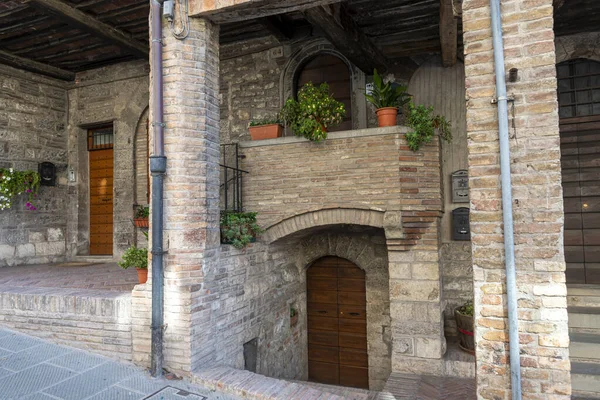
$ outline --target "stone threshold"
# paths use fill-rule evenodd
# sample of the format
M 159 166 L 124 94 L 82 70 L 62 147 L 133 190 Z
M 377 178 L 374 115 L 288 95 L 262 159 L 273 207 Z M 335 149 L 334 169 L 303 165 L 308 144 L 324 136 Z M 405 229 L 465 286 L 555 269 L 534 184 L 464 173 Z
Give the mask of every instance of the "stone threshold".
M 282 145 L 300 143 L 304 143 L 323 144 L 334 140 L 382 135 L 403 134 L 407 133 L 410 130 L 405 126 L 391 126 L 393 127 L 374 128 L 354 130 L 335 132 L 328 133 L 328 137 L 324 142 L 314 143 L 302 137 L 289 136 L 273 139 L 240 142 L 239 146 L 243 148 Z

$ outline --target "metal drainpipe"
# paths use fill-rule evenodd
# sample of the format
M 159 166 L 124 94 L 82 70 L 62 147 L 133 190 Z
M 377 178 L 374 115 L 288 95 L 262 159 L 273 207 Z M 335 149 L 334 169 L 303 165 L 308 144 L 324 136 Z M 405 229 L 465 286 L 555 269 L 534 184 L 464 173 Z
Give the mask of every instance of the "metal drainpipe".
M 491 6 L 491 19 L 495 67 L 499 130 L 500 156 L 504 234 L 505 259 L 508 315 L 510 355 L 510 365 L 512 396 L 512 400 L 522 400 L 521 386 L 520 353 L 518 326 L 518 319 L 517 296 L 515 258 L 514 249 L 513 212 L 512 203 L 512 188 L 510 166 L 510 151 L 508 113 L 508 103 L 505 76 L 505 65 L 500 4 L 500 0 L 490 0 Z
M 161 377 L 163 369 L 163 334 L 164 316 L 163 312 L 164 302 L 163 253 L 163 186 L 167 160 L 164 153 L 163 90 L 162 39 L 162 17 L 161 8 L 163 0 L 150 0 L 151 6 L 152 49 L 151 64 L 153 82 L 152 86 L 153 136 L 153 154 L 150 158 L 150 171 L 152 175 L 152 197 L 151 201 L 152 211 L 152 303 L 151 346 L 151 374 L 155 377 Z

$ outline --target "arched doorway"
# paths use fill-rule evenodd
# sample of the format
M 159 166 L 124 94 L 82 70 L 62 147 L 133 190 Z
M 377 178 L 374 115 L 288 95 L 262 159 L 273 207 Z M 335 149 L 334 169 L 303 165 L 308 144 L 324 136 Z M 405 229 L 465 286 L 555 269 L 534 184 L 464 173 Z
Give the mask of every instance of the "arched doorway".
M 562 178 L 565 220 L 564 237 L 567 284 L 600 284 L 600 62 L 583 59 L 577 59 L 564 62 L 557 65 L 561 150 Z
M 367 342 L 367 328 L 365 272 L 346 259 L 335 257 L 325 257 L 316 261 L 307 271 L 308 352 L 309 380 L 322 383 L 363 388 L 369 389 L 369 380 Z
M 352 130 L 352 83 L 349 69 L 345 62 L 336 56 L 328 54 L 321 54 L 311 59 L 298 70 L 294 84 L 294 95 L 303 86 L 310 81 L 316 86 L 326 82 L 329 86 L 330 93 L 337 100 L 343 103 L 346 109 L 346 116 L 341 124 L 337 127 L 328 129 L 331 132 L 348 130 Z

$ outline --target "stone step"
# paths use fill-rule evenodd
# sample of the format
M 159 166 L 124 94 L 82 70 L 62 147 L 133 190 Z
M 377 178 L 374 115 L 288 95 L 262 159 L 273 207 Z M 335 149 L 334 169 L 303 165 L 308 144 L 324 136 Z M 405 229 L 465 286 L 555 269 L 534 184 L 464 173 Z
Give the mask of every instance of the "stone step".
M 443 370 L 443 376 L 462 378 L 474 378 L 476 373 L 475 356 L 467 353 L 459 348 L 457 338 L 449 338 L 447 341 L 447 350 L 444 357 Z
M 567 291 L 567 301 L 569 307 L 595 307 L 600 308 L 600 285 L 569 285 Z
M 600 398 L 600 363 L 586 362 L 575 361 L 571 363 L 571 368 L 572 390 L 579 396 L 594 396 L 591 398 Z
M 590 307 L 568 307 L 569 325 L 571 332 L 579 332 L 584 333 L 579 329 L 598 329 L 600 333 L 600 308 Z
M 570 333 L 570 345 L 569 349 L 570 353 L 570 357 L 572 361 L 583 360 L 592 360 L 590 359 L 600 360 L 600 334 L 580 333 Z
M 363 389 L 346 387 L 323 384 L 314 382 L 300 381 L 290 381 L 298 384 L 308 386 L 319 390 L 325 393 L 333 394 L 349 400 L 373 400 L 377 399 L 379 392 L 375 391 L 371 391 Z
M 78 256 L 72 257 L 71 261 L 73 262 L 92 263 L 112 263 L 118 261 L 118 259 L 116 259 L 112 256 L 95 256 L 85 255 L 82 255 Z

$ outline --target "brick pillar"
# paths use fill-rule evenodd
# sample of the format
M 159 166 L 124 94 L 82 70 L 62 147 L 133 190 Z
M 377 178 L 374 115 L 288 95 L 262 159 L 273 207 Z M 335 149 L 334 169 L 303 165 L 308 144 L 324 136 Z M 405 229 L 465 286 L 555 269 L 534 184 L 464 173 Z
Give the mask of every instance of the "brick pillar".
M 563 240 L 563 207 L 561 183 L 560 150 L 556 87 L 552 0 L 508 0 L 501 4 L 504 29 L 506 69 L 519 68 L 518 82 L 508 84 L 508 93 L 514 95 L 514 122 L 511 114 L 511 163 L 515 233 L 523 398 L 534 399 L 569 399 L 570 390 L 567 313 Z M 490 102 L 495 95 L 494 65 L 491 34 L 490 6 L 488 0 L 463 0 L 463 13 L 467 104 L 467 121 L 475 298 L 478 399 L 510 399 L 510 376 L 508 354 L 508 333 L 506 325 L 506 300 L 502 227 L 497 108 Z
M 164 352 L 166 369 L 185 374 L 200 366 L 208 366 L 215 358 L 214 337 L 212 332 L 210 296 L 214 297 L 217 293 L 208 282 L 218 263 L 220 241 L 219 232 L 219 154 L 219 42 L 218 27 L 207 20 L 192 18 L 190 22 L 190 35 L 182 41 L 174 38 L 167 23 L 163 21 L 163 33 L 165 150 L 167 161 L 164 196 L 165 250 L 165 337 Z M 147 365 L 149 360 L 150 282 L 143 289 L 135 290 L 133 303 L 134 337 L 134 362 Z

